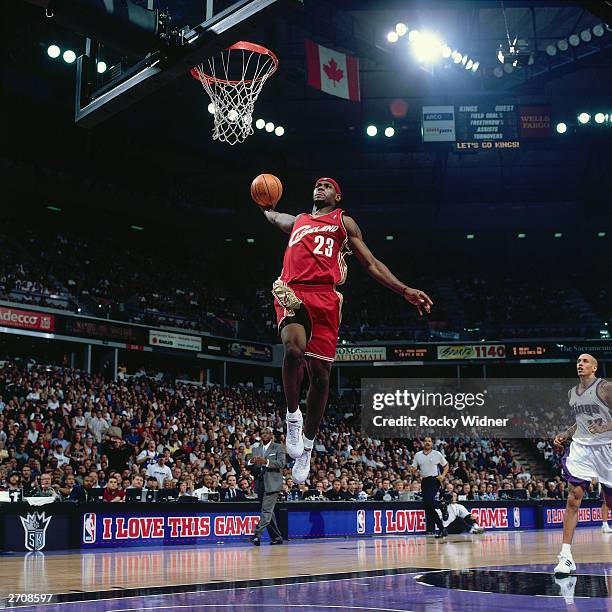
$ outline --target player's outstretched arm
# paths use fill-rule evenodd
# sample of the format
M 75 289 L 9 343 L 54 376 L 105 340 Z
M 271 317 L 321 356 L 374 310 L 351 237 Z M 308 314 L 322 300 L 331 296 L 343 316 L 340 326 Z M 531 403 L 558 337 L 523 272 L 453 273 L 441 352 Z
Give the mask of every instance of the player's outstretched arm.
M 565 431 L 557 435 L 554 440 L 555 445 L 561 446 L 569 439 L 573 436 L 577 428 L 577 424 L 575 424 L 569 428 Z
M 289 214 L 276 212 L 272 208 L 266 209 L 262 208 L 264 214 L 267 220 L 273 225 L 274 225 L 283 231 L 290 234 L 293 228 L 296 218 L 295 216 Z
M 344 222 L 349 238 L 349 245 L 352 251 L 368 273 L 373 278 L 382 285 L 401 295 L 409 302 L 415 305 L 421 316 L 424 311 L 429 313 L 433 302 L 425 292 L 407 286 L 396 277 L 392 273 L 385 264 L 378 260 L 374 256 L 363 240 L 362 233 L 356 222 L 350 217 L 344 215 Z

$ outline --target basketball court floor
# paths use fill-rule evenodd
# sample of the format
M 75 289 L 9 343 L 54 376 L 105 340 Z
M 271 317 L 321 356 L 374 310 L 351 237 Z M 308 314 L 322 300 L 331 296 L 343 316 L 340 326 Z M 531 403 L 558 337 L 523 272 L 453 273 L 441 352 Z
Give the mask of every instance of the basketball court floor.
M 294 541 L 285 545 L 253 547 L 249 543 L 182 547 L 146 548 L 84 552 L 10 554 L 0 555 L 0 580 L 3 596 L 0 607 L 10 608 L 18 605 L 21 610 L 69 611 L 194 610 L 357 610 L 361 611 L 490 610 L 612 610 L 612 537 L 595 528 L 578 529 L 572 551 L 579 568 L 575 576 L 556 580 L 551 571 L 561 543 L 561 530 L 532 532 L 490 532 L 480 535 L 451 536 L 444 541 L 422 536 Z M 51 604 L 34 606 L 11 601 L 10 593 L 54 594 Z

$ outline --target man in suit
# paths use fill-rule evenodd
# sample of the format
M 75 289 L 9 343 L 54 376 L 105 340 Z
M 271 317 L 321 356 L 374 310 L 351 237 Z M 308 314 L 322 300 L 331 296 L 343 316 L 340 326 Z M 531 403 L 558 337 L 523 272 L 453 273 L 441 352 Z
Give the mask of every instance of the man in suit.
M 221 496 L 220 498 L 222 502 L 228 502 L 243 501 L 245 500 L 245 496 L 242 490 L 240 490 L 237 486 L 236 476 L 232 474 L 227 477 L 226 481 L 227 483 L 227 487 L 220 490 Z
M 273 441 L 273 431 L 269 428 L 264 428 L 261 432 L 261 442 L 259 446 L 254 447 L 248 463 L 249 469 L 253 472 L 255 479 L 255 490 L 258 496 L 260 508 L 260 520 L 250 541 L 256 546 L 260 545 L 263 531 L 266 527 L 270 536 L 272 545 L 282 544 L 283 540 L 274 513 L 274 508 L 283 484 L 283 478 L 282 471 L 286 462 L 285 450 L 283 446 Z

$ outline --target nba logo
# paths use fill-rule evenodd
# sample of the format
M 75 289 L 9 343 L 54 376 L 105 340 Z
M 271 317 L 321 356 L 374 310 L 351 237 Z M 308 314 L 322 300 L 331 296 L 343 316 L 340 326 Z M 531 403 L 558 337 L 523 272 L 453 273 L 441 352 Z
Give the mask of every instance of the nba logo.
M 366 530 L 365 511 L 366 510 L 358 510 L 357 513 L 357 533 L 360 534 L 364 534 Z
M 85 513 L 83 517 L 83 544 L 91 544 L 95 543 L 96 539 L 96 513 Z
M 518 507 L 514 507 L 513 511 L 514 517 L 514 526 L 515 528 L 520 527 L 521 523 L 520 508 Z

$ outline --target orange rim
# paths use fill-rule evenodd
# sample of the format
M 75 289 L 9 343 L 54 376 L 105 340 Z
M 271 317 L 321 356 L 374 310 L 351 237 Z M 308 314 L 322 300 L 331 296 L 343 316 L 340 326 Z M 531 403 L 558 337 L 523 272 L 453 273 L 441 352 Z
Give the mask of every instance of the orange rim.
M 273 74 L 278 69 L 278 59 L 275 53 L 263 46 L 245 41 L 240 41 L 225 49 L 225 51 L 238 50 L 243 50 L 258 53 L 261 55 L 266 55 L 272 59 L 273 63 L 272 69 L 266 74 L 253 79 L 233 80 L 222 79 L 199 71 L 196 66 L 189 71 L 192 77 L 201 82 L 205 81 L 209 84 L 214 83 L 221 83 L 233 85 L 240 83 L 247 83 L 247 84 L 267 78 Z

